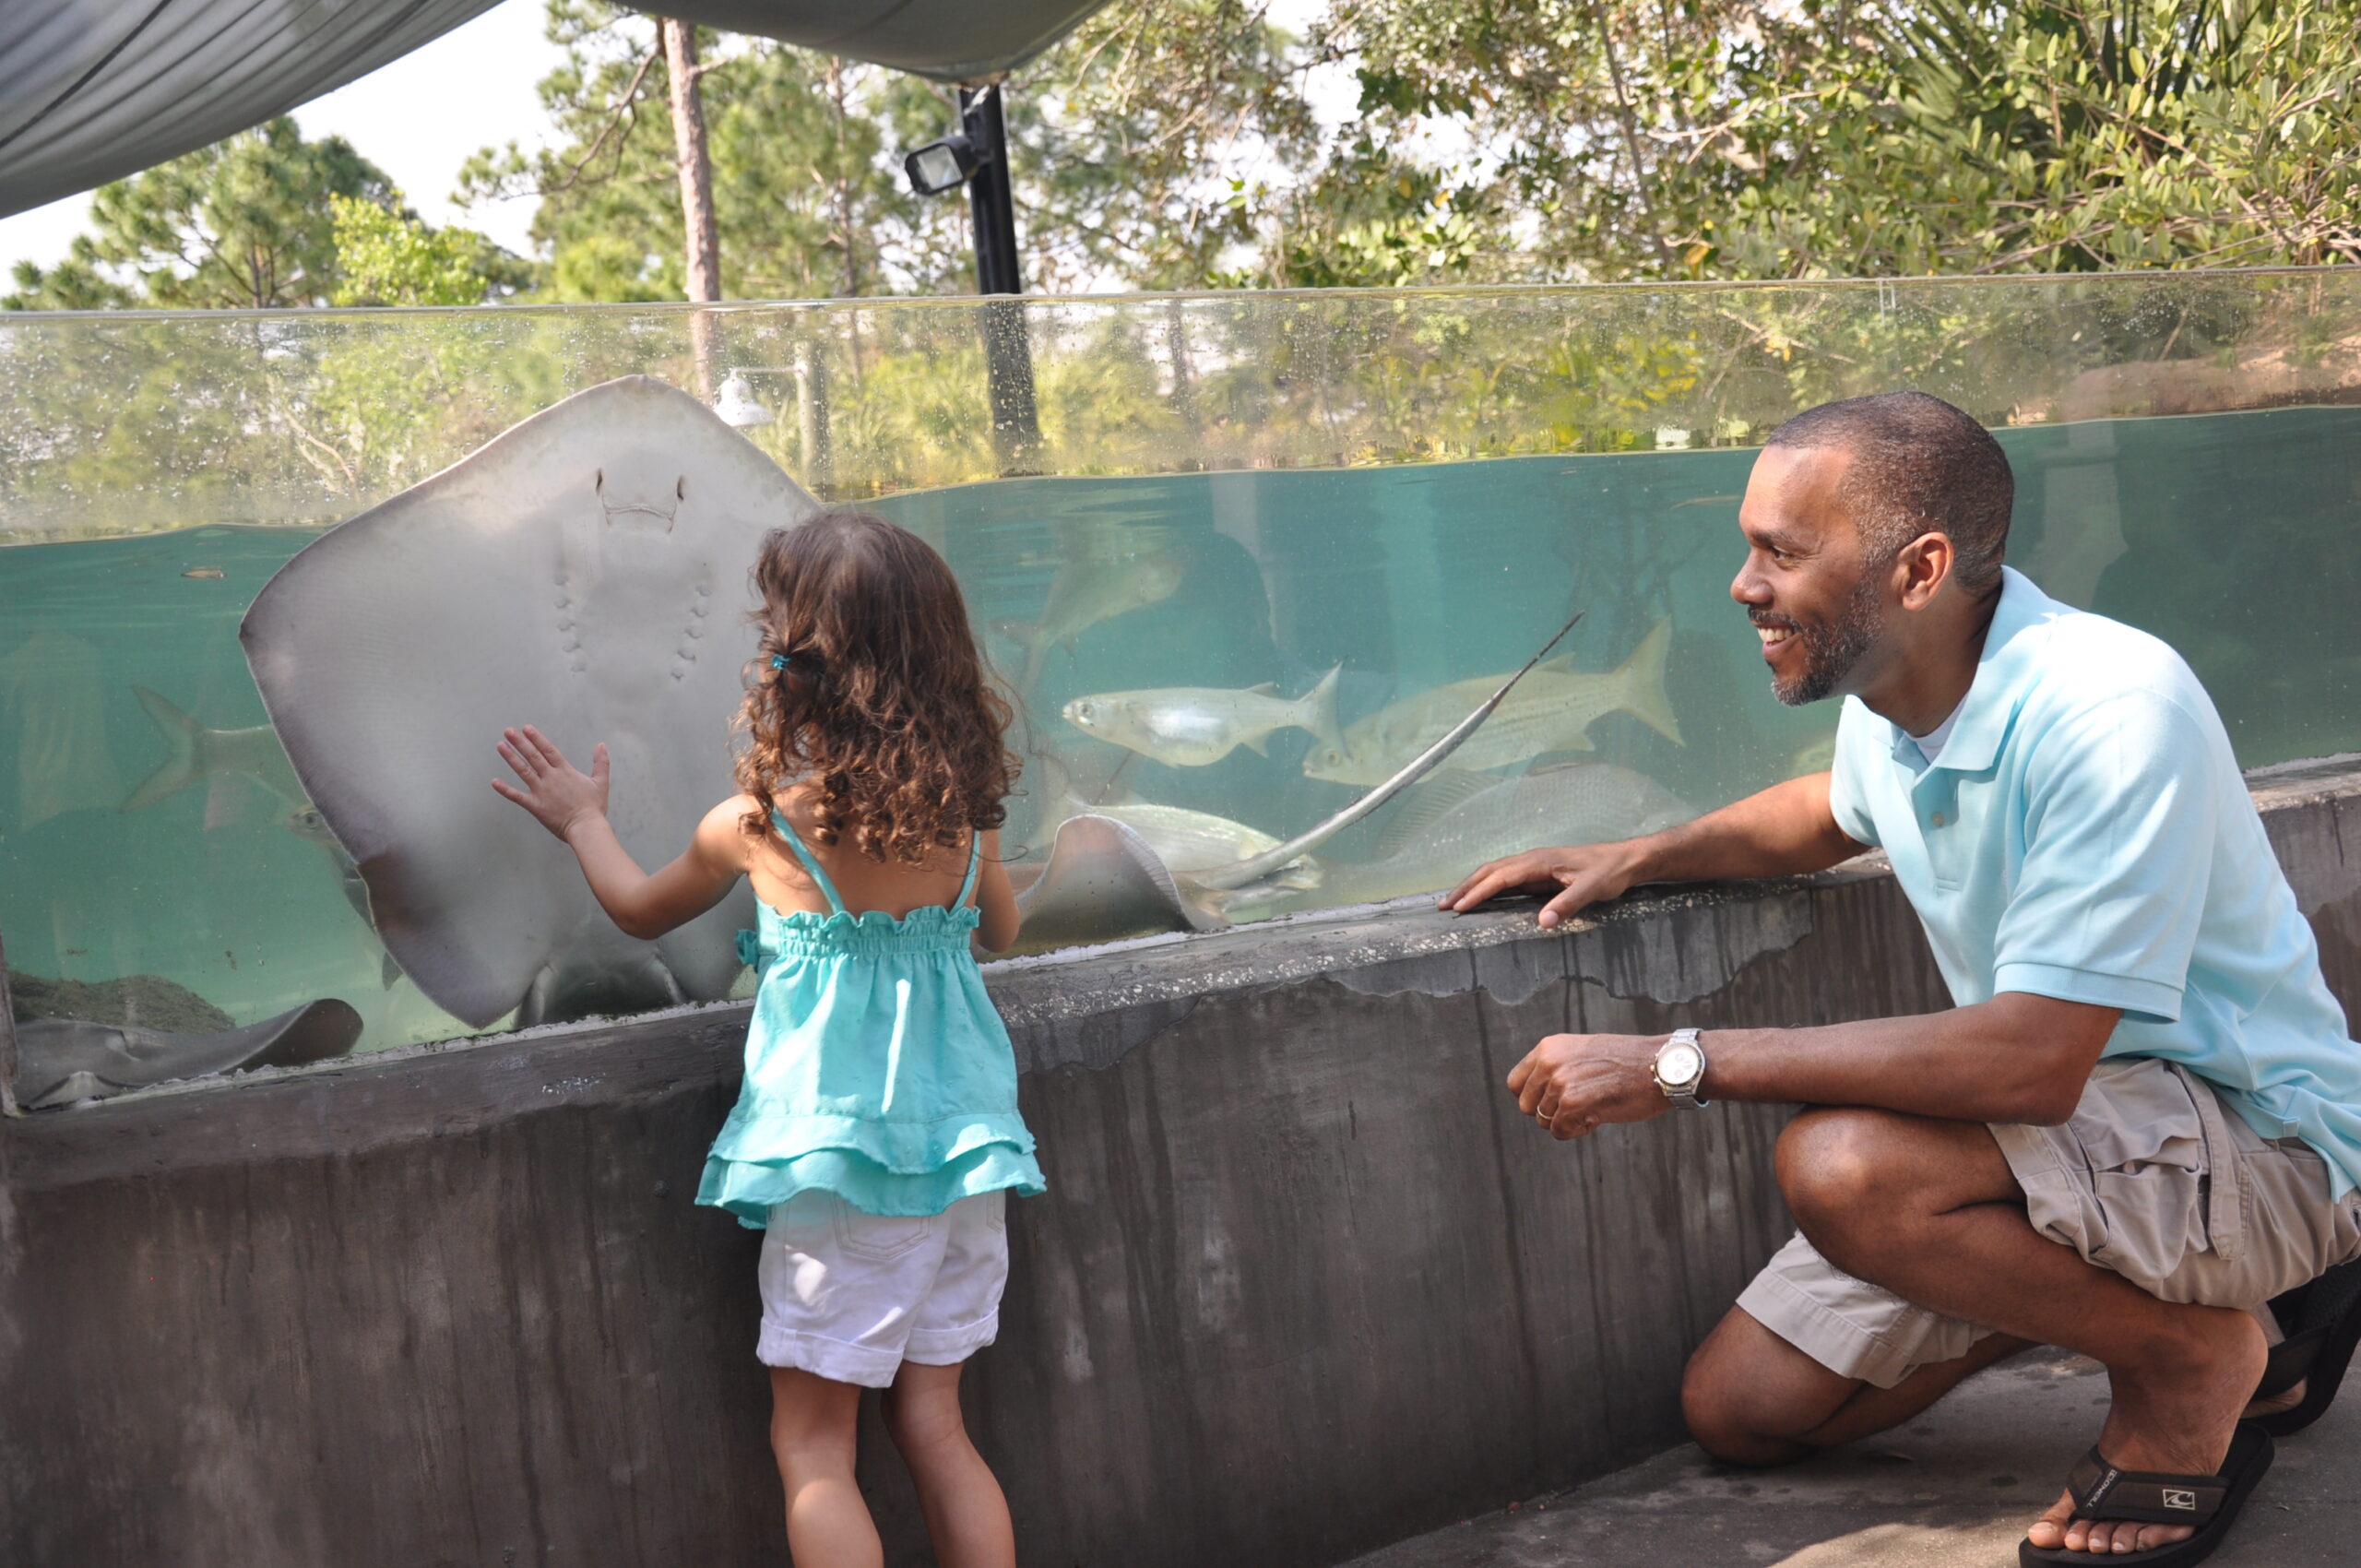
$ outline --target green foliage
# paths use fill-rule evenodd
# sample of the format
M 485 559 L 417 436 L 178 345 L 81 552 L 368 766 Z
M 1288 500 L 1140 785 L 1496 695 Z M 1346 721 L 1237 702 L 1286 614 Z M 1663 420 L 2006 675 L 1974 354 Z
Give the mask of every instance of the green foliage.
M 905 76 L 746 39 L 706 43 L 700 88 L 705 99 L 725 296 L 800 298 L 937 288 L 962 270 L 964 241 L 944 204 L 923 207 L 908 193 L 886 145 L 899 125 L 931 126 L 942 107 L 930 89 Z M 548 254 L 540 298 L 564 302 L 681 299 L 683 243 L 666 69 L 652 21 L 599 0 L 550 0 L 550 37 L 566 48 L 566 62 L 540 86 L 564 145 L 528 156 L 515 147 L 480 153 L 461 174 L 468 199 L 538 195 L 532 234 Z
M 1022 68 L 1006 89 L 1019 231 L 1028 288 L 1049 291 L 1231 287 L 1263 282 L 1264 208 L 1323 158 L 1323 137 L 1301 90 L 1310 55 L 1266 19 L 1266 6 L 1237 0 L 1131 0 L 1087 19 L 1069 41 Z
M 1254 0 L 1140 0 L 1097 13 L 1006 85 L 1026 279 L 1034 291 L 1819 278 L 2355 261 L 2361 258 L 2361 0 L 1332 0 L 1293 38 Z M 535 198 L 531 267 L 464 233 L 435 233 L 404 212 L 380 172 L 338 138 L 308 143 L 282 120 L 105 189 L 90 233 L 56 267 L 18 269 L 16 308 L 487 301 L 524 291 L 551 302 L 678 300 L 683 249 L 666 65 L 653 21 L 608 0 L 545 0 L 564 64 L 540 85 L 557 136 L 550 150 L 485 149 L 462 175 L 468 199 Z M 898 155 L 957 124 L 952 94 L 907 76 L 742 37 L 706 35 L 702 71 L 725 296 L 742 299 L 962 292 L 972 287 L 965 200 L 910 194 Z M 1358 99 L 1344 123 L 1323 125 L 1314 100 L 1341 80 Z
M 1020 73 L 1006 97 L 1028 289 L 1204 286 L 1256 239 L 1254 217 L 1214 172 L 1249 156 L 1277 168 L 1318 156 L 1316 125 L 1294 87 L 1302 66 L 1290 42 L 1240 0 L 1151 0 L 1121 8 L 1120 23 L 1102 18 Z M 966 291 L 973 287 L 965 197 L 919 198 L 907 188 L 902 152 L 957 126 L 954 95 L 902 74 L 742 38 L 705 35 L 705 98 L 725 296 L 786 298 Z M 546 298 L 618 301 L 680 298 L 682 231 L 665 64 L 651 23 L 604 0 L 549 0 L 550 37 L 565 47 L 566 62 L 540 84 L 563 145 L 536 154 L 488 148 L 469 164 L 462 185 L 471 199 L 538 195 L 534 236 L 548 250 Z
M 1802 278 L 2361 260 L 2361 123 L 2338 109 L 2361 89 L 2355 0 L 1870 0 L 1768 6 L 1726 0 L 1485 0 L 1465 8 L 1380 1 L 1335 15 L 1323 43 L 1362 60 L 1364 137 L 1382 146 L 1421 117 L 1452 116 L 1480 149 L 1466 209 L 1524 219 L 1531 240 L 1507 247 L 1498 275 L 1537 279 Z
M 40 310 L 88 310 L 123 308 L 138 303 L 133 291 L 105 274 L 93 242 L 87 233 L 72 240 L 66 258 L 49 269 L 30 261 L 18 261 L 11 270 L 16 290 L 0 298 L 0 309 L 15 311 Z
M 65 263 L 51 274 L 18 269 L 19 292 L 7 302 L 16 308 L 130 303 L 171 308 L 258 308 L 327 303 L 337 283 L 336 248 L 326 203 L 337 195 L 382 203 L 391 200 L 386 177 L 339 137 L 308 141 L 284 116 L 98 190 L 93 200 L 93 232 L 77 239 Z
M 1100 12 L 1007 85 L 1026 282 L 1038 290 L 1772 279 L 2361 260 L 2361 122 L 2339 109 L 2361 93 L 2360 0 L 1333 0 L 1299 40 L 1244 0 L 1146 0 Z M 750 42 L 731 45 L 706 75 L 727 293 L 745 298 L 967 289 L 964 203 L 910 197 L 894 156 L 955 124 L 948 98 L 884 74 Z M 479 188 L 539 189 L 559 298 L 677 298 L 680 242 L 670 135 L 651 27 L 597 0 L 552 0 L 552 28 L 570 60 L 543 88 L 570 145 L 539 159 L 480 160 Z M 1324 130 L 1311 106 L 1320 74 L 1357 85 L 1356 114 Z
M 92 231 L 75 239 L 66 258 L 52 269 L 21 263 L 15 270 L 16 291 L 0 301 L 8 309 L 179 308 L 258 308 L 338 303 L 480 303 L 494 288 L 514 287 L 517 265 L 469 231 L 432 232 L 405 210 L 385 174 L 338 136 L 307 141 L 291 120 L 283 117 L 100 189 L 93 197 Z M 374 271 L 348 278 L 347 264 L 355 262 Z
M 328 196 L 338 276 L 330 302 L 338 305 L 477 305 L 516 290 L 528 278 L 528 270 L 478 232 L 453 225 L 436 231 L 399 208 L 399 192 L 392 192 L 390 204 L 381 204 L 338 193 Z

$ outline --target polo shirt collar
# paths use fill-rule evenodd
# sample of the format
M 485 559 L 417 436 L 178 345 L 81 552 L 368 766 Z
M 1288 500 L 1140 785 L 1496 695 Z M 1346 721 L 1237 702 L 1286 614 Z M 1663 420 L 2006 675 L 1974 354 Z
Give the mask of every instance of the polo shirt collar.
M 2023 575 L 2004 565 L 1999 600 L 1988 627 L 1974 680 L 1958 711 L 1957 722 L 1939 755 L 1927 768 L 1975 773 L 1991 766 L 2037 671 L 2037 657 L 2021 634 L 2071 610 L 2049 598 Z M 1897 738 L 1904 733 L 1897 725 L 1892 726 Z

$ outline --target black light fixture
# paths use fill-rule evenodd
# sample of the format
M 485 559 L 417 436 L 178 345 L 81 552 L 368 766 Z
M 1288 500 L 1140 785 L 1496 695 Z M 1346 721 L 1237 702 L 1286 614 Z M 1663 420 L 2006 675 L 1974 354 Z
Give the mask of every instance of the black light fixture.
M 942 195 L 966 185 L 971 210 L 979 292 L 987 295 L 1021 293 L 1006 134 L 999 84 L 959 89 L 961 128 L 908 152 L 904 159 L 904 168 L 914 190 L 921 196 Z
M 973 141 L 963 132 L 940 138 L 905 155 L 904 167 L 914 192 L 922 196 L 936 196 L 956 188 L 975 174 L 982 162 Z

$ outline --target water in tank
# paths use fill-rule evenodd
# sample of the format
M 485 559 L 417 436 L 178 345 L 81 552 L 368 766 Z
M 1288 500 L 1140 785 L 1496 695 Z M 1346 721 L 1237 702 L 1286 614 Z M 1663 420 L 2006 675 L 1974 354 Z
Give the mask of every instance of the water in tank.
M 1323 821 L 1416 755 L 1579 612 L 1568 639 L 1430 779 L 1264 882 L 1235 919 L 1293 914 L 1437 889 L 1482 859 L 1527 846 L 1646 832 L 1825 763 L 1835 707 L 1781 707 L 1727 585 L 1742 556 L 1736 513 L 1754 451 L 1778 421 L 1823 398 L 1910 386 L 1950 398 L 1997 430 L 2019 479 L 2009 559 L 2054 595 L 2154 631 L 2205 679 L 2248 766 L 2361 747 L 2361 631 L 2350 539 L 2361 510 L 2361 278 L 2297 272 L 1779 287 L 1355 292 L 1087 300 L 13 318 L 0 325 L 0 932 L 21 1016 L 132 1016 L 181 1033 L 231 1028 L 330 995 L 360 1010 L 364 1051 L 469 1032 L 412 984 L 375 938 L 365 887 L 277 742 L 236 636 L 255 592 L 303 545 L 568 394 L 626 373 L 656 375 L 705 398 L 821 499 L 872 506 L 934 542 L 960 576 L 982 645 L 1021 710 L 1012 739 L 1027 761 L 1006 843 L 1036 865 L 1062 819 L 1088 811 L 1126 822 L 1177 871 L 1245 858 Z M 1158 725 L 1159 703 L 1211 711 L 1211 730 Z M 1029 380 L 1030 428 L 991 391 Z

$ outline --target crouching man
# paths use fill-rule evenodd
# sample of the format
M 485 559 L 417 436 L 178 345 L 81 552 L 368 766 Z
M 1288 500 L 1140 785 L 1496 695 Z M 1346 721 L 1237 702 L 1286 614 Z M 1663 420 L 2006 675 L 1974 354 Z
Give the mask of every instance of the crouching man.
M 2165 643 L 2057 602 L 2001 564 L 2014 483 L 1999 445 L 1966 415 L 1930 396 L 1902 392 L 1818 407 L 1777 430 L 1754 468 L 1738 519 L 1749 552 L 1731 591 L 1750 615 L 1783 703 L 1845 696 L 1833 771 L 1784 783 L 1679 828 L 1626 843 L 1539 849 L 1484 865 L 1442 901 L 1462 911 L 1512 888 L 1549 888 L 1545 925 L 1642 883 L 1807 873 L 1880 846 L 1919 918 L 1957 1005 L 1948 1013 L 1827 1027 L 1544 1039 L 1509 1077 L 1522 1109 L 1560 1139 L 1712 1099 L 1807 1104 L 1778 1143 L 1777 1179 L 1800 1228 L 1694 1356 L 1682 1396 L 1697 1441 L 1726 1461 L 1773 1465 L 1904 1422 L 1975 1371 L 2031 1343 L 2069 1347 L 2108 1368 L 2114 1401 L 2094 1446 L 2020 1550 L 2025 1562 L 2182 1563 L 2212 1549 L 2270 1461 L 2272 1438 L 2319 1413 L 2352 1351 L 2355 1267 L 2310 1284 L 2361 1252 L 2361 1061 L 2205 691 Z M 2284 1354 L 2265 1302 L 2309 1285 Z

